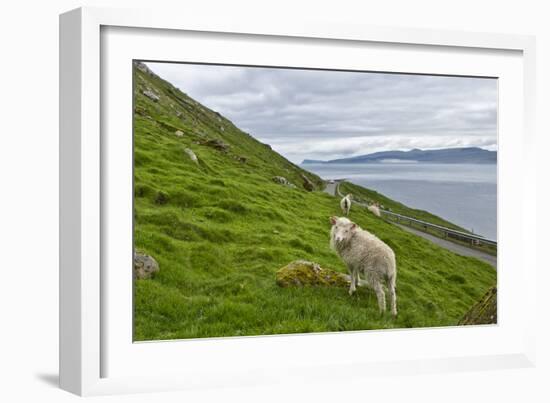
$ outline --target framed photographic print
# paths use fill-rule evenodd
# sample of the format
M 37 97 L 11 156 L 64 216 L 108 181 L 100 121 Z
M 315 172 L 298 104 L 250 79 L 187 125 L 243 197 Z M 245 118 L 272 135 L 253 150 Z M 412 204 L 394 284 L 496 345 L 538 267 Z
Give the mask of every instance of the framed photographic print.
M 529 366 L 534 358 L 531 328 L 534 297 L 526 285 L 535 270 L 525 235 L 534 221 L 527 207 L 533 198 L 529 159 L 533 86 L 533 39 L 521 36 L 332 25 L 188 20 L 161 13 L 81 8 L 61 16 L 60 267 L 60 380 L 63 388 L 79 394 L 102 394 L 291 381 L 294 375 L 319 380 L 350 375 Z

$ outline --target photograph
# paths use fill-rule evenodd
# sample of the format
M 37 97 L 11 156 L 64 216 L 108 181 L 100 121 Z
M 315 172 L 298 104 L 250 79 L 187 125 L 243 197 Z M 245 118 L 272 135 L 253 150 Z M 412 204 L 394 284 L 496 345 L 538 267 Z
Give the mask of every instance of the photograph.
M 228 65 L 156 60 L 133 60 L 131 72 L 133 81 L 133 342 L 187 339 L 466 326 L 497 325 L 497 227 L 498 78 L 271 66 Z

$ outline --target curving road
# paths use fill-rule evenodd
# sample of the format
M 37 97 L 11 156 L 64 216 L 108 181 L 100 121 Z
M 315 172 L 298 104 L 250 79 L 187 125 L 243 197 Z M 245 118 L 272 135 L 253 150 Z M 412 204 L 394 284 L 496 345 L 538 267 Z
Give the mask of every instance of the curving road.
M 324 191 L 332 196 L 336 196 L 336 191 L 337 183 L 327 183 L 326 187 L 325 187 Z
M 497 257 L 478 250 L 466 247 L 446 240 L 421 231 L 401 224 L 393 223 L 395 225 L 406 231 L 414 234 L 424 238 L 459 255 L 473 257 L 477 258 L 486 262 L 492 265 L 496 270 L 497 264 Z
M 492 265 L 496 270 L 497 266 L 497 257 L 478 250 L 469 248 L 458 244 L 432 235 L 410 227 L 392 222 L 395 225 L 408 232 L 419 236 L 455 253 L 463 256 L 474 257 L 484 261 Z M 324 191 L 333 196 L 339 196 L 338 187 L 343 180 L 335 180 L 334 183 L 327 183 L 326 187 Z M 361 203 L 356 202 L 351 204 L 356 204 L 367 207 Z
M 338 180 L 334 180 L 333 183 L 327 182 L 325 187 L 324 192 L 329 194 L 332 196 L 338 196 L 338 192 L 337 190 L 340 183 L 344 181 L 344 179 L 336 179 Z

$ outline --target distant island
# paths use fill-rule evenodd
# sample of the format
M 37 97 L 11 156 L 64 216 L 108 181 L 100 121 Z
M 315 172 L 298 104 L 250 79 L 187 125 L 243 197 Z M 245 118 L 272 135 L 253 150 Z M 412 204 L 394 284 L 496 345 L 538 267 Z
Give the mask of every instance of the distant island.
M 326 161 L 305 159 L 301 164 L 334 164 L 377 163 L 395 163 L 406 162 L 429 163 L 438 163 L 461 164 L 465 163 L 486 164 L 494 164 L 497 160 L 497 151 L 491 151 L 476 147 L 467 147 L 465 148 L 452 148 L 429 150 L 414 149 L 407 151 L 385 151 L 347 158 L 337 159 Z

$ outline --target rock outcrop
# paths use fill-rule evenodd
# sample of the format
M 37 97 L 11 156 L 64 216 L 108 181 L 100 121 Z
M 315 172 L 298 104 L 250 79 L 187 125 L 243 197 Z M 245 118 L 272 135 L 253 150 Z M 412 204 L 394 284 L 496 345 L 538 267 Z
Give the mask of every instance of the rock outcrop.
M 136 61 L 135 64 L 137 68 L 141 71 L 150 75 L 153 75 L 152 71 L 142 62 L 138 61 Z
M 350 281 L 349 275 L 320 267 L 317 263 L 304 260 L 297 260 L 290 263 L 277 271 L 276 276 L 276 283 L 281 287 L 293 287 L 316 286 L 334 286 L 349 287 Z
M 133 275 L 134 279 L 140 279 L 140 280 L 152 278 L 159 270 L 159 266 L 155 259 L 148 255 L 137 252 L 134 253 L 133 271 Z
M 279 176 L 274 176 L 272 179 L 274 182 L 282 185 L 294 188 L 295 186 L 295 185 L 288 181 L 285 177 Z
M 492 324 L 497 324 L 497 288 L 492 286 L 484 295 L 479 302 L 476 303 L 464 316 L 459 322 L 458 325 L 469 325 Z
M 217 139 L 209 139 L 207 140 L 200 140 L 199 139 L 198 144 L 206 146 L 211 147 L 218 150 L 223 152 L 227 152 L 229 150 L 230 146 L 221 140 Z
M 199 163 L 198 159 L 195 153 L 189 148 L 185 148 L 184 151 L 189 157 L 191 160 L 197 164 Z
M 152 91 L 148 89 L 144 91 L 143 90 L 143 95 L 144 95 L 149 98 L 155 102 L 158 102 L 160 99 L 160 97 Z

